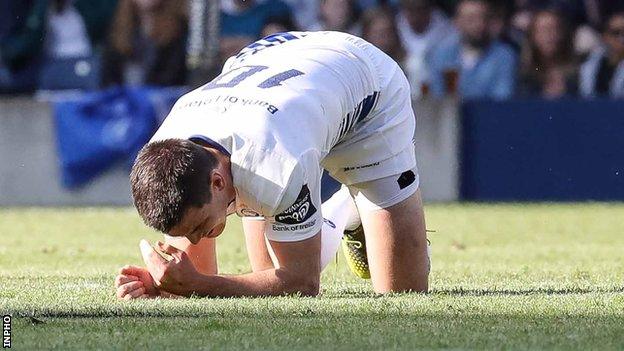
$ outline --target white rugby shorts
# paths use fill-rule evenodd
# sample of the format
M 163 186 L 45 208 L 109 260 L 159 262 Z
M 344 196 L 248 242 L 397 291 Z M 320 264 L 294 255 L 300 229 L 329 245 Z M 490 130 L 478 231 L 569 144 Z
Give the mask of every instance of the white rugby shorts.
M 373 209 L 386 208 L 406 199 L 419 188 L 419 177 L 413 140 L 416 126 L 416 121 L 411 102 L 410 86 L 406 77 L 396 62 L 376 47 L 357 37 L 348 36 L 347 40 L 354 44 L 367 54 L 375 68 L 381 88 L 379 98 L 370 115 L 338 144 L 332 148 L 321 164 L 337 181 L 347 186 L 359 209 Z

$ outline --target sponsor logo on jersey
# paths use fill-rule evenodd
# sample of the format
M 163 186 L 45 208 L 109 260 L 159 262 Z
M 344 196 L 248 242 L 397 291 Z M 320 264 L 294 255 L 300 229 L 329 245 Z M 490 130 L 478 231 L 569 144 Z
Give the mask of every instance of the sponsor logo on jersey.
M 291 206 L 283 212 L 275 216 L 275 221 L 284 224 L 294 225 L 303 223 L 313 215 L 316 211 L 311 199 L 309 188 L 306 183 L 302 188 L 297 198 L 292 206 Z
M 185 103 L 176 107 L 176 109 L 189 108 L 195 108 L 209 106 L 213 110 L 217 112 L 224 113 L 228 110 L 227 106 L 238 105 L 246 107 L 259 107 L 264 109 L 272 115 L 278 112 L 279 108 L 270 102 L 254 98 L 236 96 L 234 95 L 217 95 L 209 97 L 193 100 Z M 213 107 L 214 103 L 218 105 Z
M 273 224 L 272 227 L 273 231 L 278 232 L 288 232 L 293 231 L 304 230 L 312 227 L 316 224 L 316 220 L 313 220 L 307 223 L 295 225 L 283 225 Z
M 378 166 L 380 163 L 381 162 L 376 162 L 374 163 L 368 164 L 360 166 L 348 167 L 344 167 L 343 170 L 345 172 L 362 169 Z
M 257 212 L 256 212 L 251 209 L 247 208 L 243 208 L 238 211 L 240 216 L 245 217 L 260 217 L 261 215 Z

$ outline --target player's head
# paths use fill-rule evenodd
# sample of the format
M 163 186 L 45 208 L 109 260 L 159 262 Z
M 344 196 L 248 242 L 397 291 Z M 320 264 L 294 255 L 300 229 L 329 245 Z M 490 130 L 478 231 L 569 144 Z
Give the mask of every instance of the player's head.
M 198 242 L 202 237 L 215 237 L 223 231 L 227 208 L 233 197 L 233 193 L 229 171 L 213 152 L 188 140 L 176 139 L 168 139 L 147 144 L 140 152 L 134 164 L 130 177 L 132 191 L 135 207 L 145 223 L 151 227 L 174 236 L 184 236 L 194 243 Z

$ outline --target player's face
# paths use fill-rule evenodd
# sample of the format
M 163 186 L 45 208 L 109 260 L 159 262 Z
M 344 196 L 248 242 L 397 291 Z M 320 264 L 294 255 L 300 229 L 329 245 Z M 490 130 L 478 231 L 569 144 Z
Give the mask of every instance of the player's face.
M 210 179 L 211 201 L 200 207 L 190 207 L 185 210 L 182 220 L 168 232 L 171 236 L 186 237 L 191 243 L 196 244 L 203 238 L 212 238 L 216 237 L 222 233 L 225 227 L 226 219 L 228 212 L 229 205 L 234 202 L 236 192 L 231 183 L 231 175 L 228 176 L 229 163 L 226 168 L 222 163 L 217 169 L 213 170 Z
M 201 207 L 192 207 L 186 210 L 184 215 L 180 223 L 172 228 L 168 234 L 179 237 L 183 236 L 187 238 L 191 243 L 196 244 L 203 238 L 212 238 L 216 237 L 222 233 L 225 227 L 226 210 L 227 206 L 223 206 L 217 201 L 212 201 L 208 204 L 205 204 Z

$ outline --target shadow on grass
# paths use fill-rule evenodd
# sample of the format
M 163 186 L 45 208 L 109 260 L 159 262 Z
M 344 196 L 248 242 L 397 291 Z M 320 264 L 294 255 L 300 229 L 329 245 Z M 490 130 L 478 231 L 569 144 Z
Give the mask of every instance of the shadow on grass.
M 602 287 L 577 287 L 557 288 L 549 287 L 521 289 L 481 289 L 465 288 L 431 289 L 427 295 L 434 296 L 444 295 L 453 296 L 521 296 L 544 295 L 562 295 L 587 294 L 624 293 L 624 286 L 606 288 Z M 328 296 L 324 295 L 323 298 L 331 299 L 334 298 L 350 298 L 361 299 L 380 298 L 396 296 L 409 296 L 409 293 L 393 294 L 390 295 L 376 294 L 371 291 L 365 291 L 358 289 L 351 289 L 347 288 L 333 291 L 331 295 L 336 296 Z
M 16 317 L 37 318 L 104 318 L 127 317 L 210 317 L 223 318 L 233 314 L 239 317 L 269 318 L 274 316 L 313 318 L 321 315 L 334 317 L 340 319 L 348 307 L 352 316 L 368 315 L 366 308 L 373 308 L 377 316 L 397 314 L 397 310 L 389 307 L 433 297 L 493 297 L 532 296 L 536 297 L 593 294 L 624 294 L 624 286 L 619 287 L 589 287 L 506 289 L 468 289 L 464 288 L 434 289 L 428 294 L 411 294 L 407 293 L 386 295 L 381 295 L 353 287 L 346 287 L 329 291 L 316 298 L 305 297 L 241 298 L 194 298 L 177 300 L 135 301 L 107 304 L 96 304 L 92 306 L 57 306 L 53 305 L 43 306 L 15 306 L 6 310 L 0 307 L 0 313 L 9 313 Z M 402 315 L 427 315 L 426 311 L 417 308 L 413 310 L 398 312 Z M 354 307 L 359 305 L 368 307 Z
M 470 289 L 458 288 L 448 289 L 432 290 L 430 294 L 439 295 L 470 296 L 520 296 L 543 295 L 564 295 L 581 294 L 624 293 L 624 286 L 619 287 L 605 288 L 582 288 L 578 287 L 572 288 L 541 288 L 517 289 Z
M 231 314 L 227 316 L 211 316 L 163 318 L 143 317 L 131 318 L 56 318 L 35 323 L 27 319 L 20 319 L 19 330 L 23 349 L 43 349 L 53 345 L 59 349 L 139 349 L 205 349 L 208 344 L 211 348 L 236 350 L 249 349 L 320 350 L 327 349 L 406 349 L 560 349 L 564 350 L 611 349 L 620 349 L 624 339 L 619 321 L 614 315 L 603 318 L 588 318 L 581 316 L 541 316 L 521 314 L 478 315 L 467 318 L 453 318 L 437 314 L 376 318 L 367 315 L 353 316 L 343 311 L 342 316 L 328 320 L 326 315 L 316 315 L 311 318 L 275 316 L 268 313 L 261 318 Z

